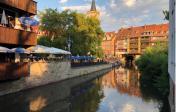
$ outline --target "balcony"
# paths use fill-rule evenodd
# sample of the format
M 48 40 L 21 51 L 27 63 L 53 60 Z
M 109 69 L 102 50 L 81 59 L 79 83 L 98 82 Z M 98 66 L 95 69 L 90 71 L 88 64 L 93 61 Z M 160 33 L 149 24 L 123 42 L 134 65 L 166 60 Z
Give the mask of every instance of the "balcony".
M 132 45 L 131 43 L 130 48 L 138 48 L 138 45 Z
M 36 2 L 32 0 L 0 0 L 1 5 L 2 4 L 6 4 L 4 5 L 10 6 L 14 8 L 19 9 L 26 12 L 36 15 L 37 13 L 37 2 Z
M 159 38 L 155 39 L 151 39 L 151 42 L 167 42 L 169 40 L 166 38 Z
M 0 26 L 0 44 L 4 44 L 17 45 L 22 45 L 29 46 L 36 45 L 37 43 L 37 34 L 33 32 L 31 32 L 20 30 L 10 28 L 6 27 L 4 27 Z
M 149 47 L 149 43 L 148 45 L 143 44 L 142 43 L 141 48 L 145 48 Z
M 138 43 L 138 39 L 130 39 L 130 43 L 134 44 L 132 43 Z
M 138 49 L 130 49 L 129 53 L 132 54 L 138 54 Z

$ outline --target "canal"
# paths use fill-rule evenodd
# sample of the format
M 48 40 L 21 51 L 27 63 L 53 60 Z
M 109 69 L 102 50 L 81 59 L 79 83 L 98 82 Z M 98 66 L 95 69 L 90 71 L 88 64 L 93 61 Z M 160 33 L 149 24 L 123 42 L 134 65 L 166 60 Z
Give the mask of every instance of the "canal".
M 134 69 L 125 69 L 121 67 L 99 73 L 95 73 L 88 76 L 84 76 L 68 80 L 29 90 L 13 94 L 0 97 L 0 112 L 169 112 L 168 105 L 168 101 L 162 98 L 151 88 L 142 88 L 139 81 L 140 75 L 138 71 Z

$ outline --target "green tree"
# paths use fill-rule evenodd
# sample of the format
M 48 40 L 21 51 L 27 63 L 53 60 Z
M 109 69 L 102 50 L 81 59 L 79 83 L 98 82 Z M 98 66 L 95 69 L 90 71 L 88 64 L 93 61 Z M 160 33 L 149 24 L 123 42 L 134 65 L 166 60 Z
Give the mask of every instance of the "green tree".
M 45 45 L 43 46 L 51 47 L 52 45 L 52 43 L 50 39 L 46 36 L 42 36 L 37 40 L 40 45 Z
M 167 68 L 168 64 L 168 49 L 167 45 L 159 44 L 154 47 L 148 48 L 145 52 L 136 62 L 137 65 L 142 75 L 141 76 L 141 81 L 142 85 L 147 85 L 147 84 L 151 85 L 155 87 L 164 95 L 168 95 L 169 89 L 169 77 Z
M 165 20 L 169 20 L 169 11 L 167 10 L 163 10 L 163 13 L 165 17 Z
M 92 18 L 88 18 L 83 14 L 75 13 L 74 15 L 73 13 L 74 23 L 74 24 L 72 28 L 71 29 L 71 36 L 73 40 L 72 53 L 75 55 L 79 54 L 80 55 L 87 55 L 90 51 L 90 54 L 98 56 L 101 56 L 102 52 L 101 47 L 102 38 L 104 34 L 100 26 L 100 24 L 99 20 Z
M 59 12 L 55 9 L 56 10 L 50 9 L 46 9 L 45 11 L 41 12 L 40 13 L 41 26 L 41 30 L 45 31 L 48 35 L 39 39 L 38 43 L 44 45 L 48 45 L 48 43 L 50 43 L 49 45 L 58 48 L 66 49 L 64 48 L 67 47 L 67 43 L 68 37 L 70 37 L 72 41 L 71 51 L 73 55 L 87 55 L 88 53 L 96 56 L 101 57 L 103 53 L 102 50 L 101 45 L 104 33 L 100 26 L 100 21 L 96 19 L 86 17 L 86 15 L 75 12 L 68 10 L 64 10 L 66 11 Z M 42 39 L 44 38 L 49 38 L 47 39 Z M 48 39 L 50 40 L 52 41 L 48 41 Z
M 41 30 L 46 31 L 51 40 L 54 40 L 56 38 L 60 38 L 64 36 L 69 26 L 71 26 L 72 22 L 72 18 L 71 13 L 73 13 L 69 10 L 62 11 L 61 13 L 55 9 L 56 10 L 52 9 L 46 9 L 46 10 L 42 12 L 41 11 L 39 15 L 41 24 L 40 26 Z

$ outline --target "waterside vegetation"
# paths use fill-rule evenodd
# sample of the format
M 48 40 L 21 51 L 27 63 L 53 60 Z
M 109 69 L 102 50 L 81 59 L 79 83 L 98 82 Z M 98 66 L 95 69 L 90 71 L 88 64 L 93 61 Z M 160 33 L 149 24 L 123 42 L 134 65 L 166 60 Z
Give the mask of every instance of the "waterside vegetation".
M 141 73 L 142 74 L 140 79 L 141 83 L 141 86 L 148 86 L 148 85 L 152 87 L 157 89 L 164 97 L 169 95 L 169 83 L 168 66 L 168 49 L 167 45 L 159 44 L 153 47 L 148 48 L 145 52 L 140 58 L 136 60 L 136 64 Z

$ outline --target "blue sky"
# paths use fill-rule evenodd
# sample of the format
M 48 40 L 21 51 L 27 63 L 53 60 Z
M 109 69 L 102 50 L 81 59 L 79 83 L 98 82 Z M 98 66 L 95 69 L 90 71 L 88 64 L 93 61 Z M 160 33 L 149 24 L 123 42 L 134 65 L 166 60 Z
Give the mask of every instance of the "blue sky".
M 101 15 L 101 25 L 104 31 L 117 31 L 119 28 L 124 27 L 136 26 L 148 24 L 156 24 L 165 23 L 168 21 L 163 20 L 164 16 L 163 15 L 162 10 L 168 9 L 169 0 L 96 0 L 97 9 L 100 11 Z M 47 8 L 56 8 L 60 10 L 60 11 L 66 9 L 77 10 L 78 12 L 85 13 L 90 9 L 91 4 L 91 0 L 36 0 L 38 3 L 38 10 L 41 11 Z

